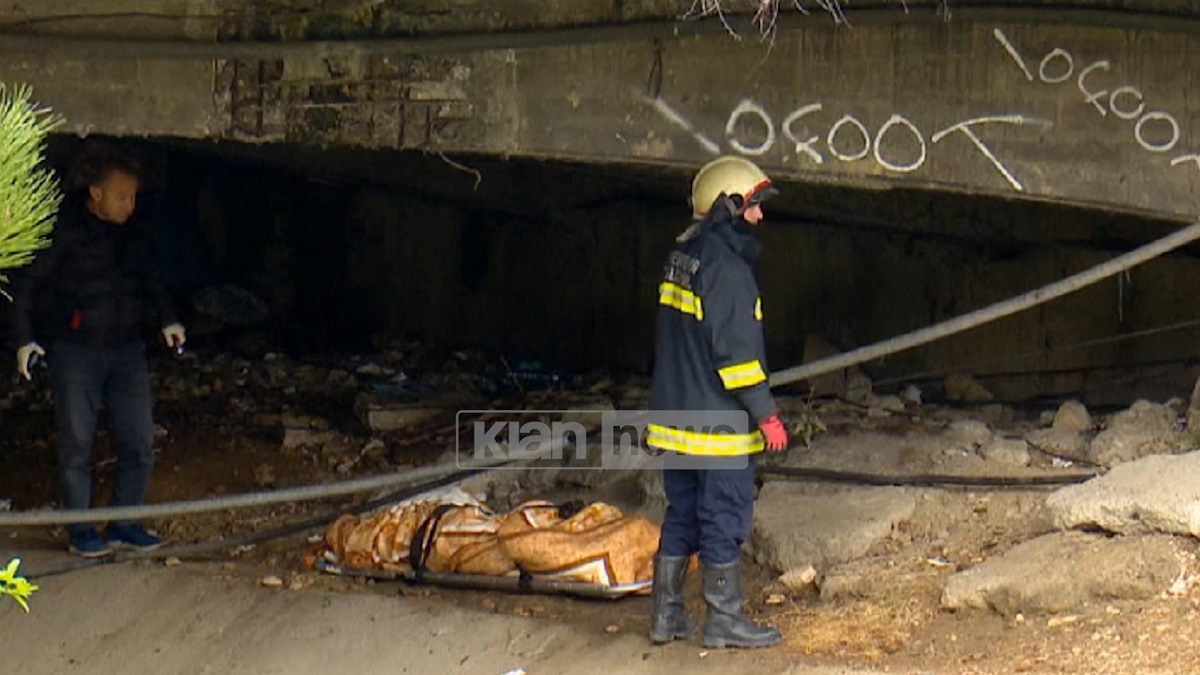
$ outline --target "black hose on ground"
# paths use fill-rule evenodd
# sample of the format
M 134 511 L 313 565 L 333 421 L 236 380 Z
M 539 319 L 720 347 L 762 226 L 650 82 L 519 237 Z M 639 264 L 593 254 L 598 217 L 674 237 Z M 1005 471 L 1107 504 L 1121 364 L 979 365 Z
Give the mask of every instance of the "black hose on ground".
M 996 476 L 974 476 L 943 474 L 905 474 L 887 475 L 807 467 L 792 467 L 764 464 L 757 469 L 763 474 L 780 476 L 791 479 L 804 479 L 882 486 L 914 486 L 927 487 L 952 486 L 1002 488 L 1056 487 L 1084 482 L 1101 475 L 1093 472 L 1076 472 L 1006 477 Z
M 325 526 L 346 514 L 359 515 L 394 502 L 410 498 L 436 488 L 456 483 L 483 472 L 488 469 L 467 469 L 440 478 L 397 490 L 349 510 L 341 510 L 282 527 L 228 541 L 212 541 L 166 547 L 147 552 L 118 552 L 107 557 L 83 559 L 26 573 L 26 578 L 32 579 L 59 575 L 82 570 L 94 566 L 148 559 L 182 558 L 253 545 L 302 533 Z

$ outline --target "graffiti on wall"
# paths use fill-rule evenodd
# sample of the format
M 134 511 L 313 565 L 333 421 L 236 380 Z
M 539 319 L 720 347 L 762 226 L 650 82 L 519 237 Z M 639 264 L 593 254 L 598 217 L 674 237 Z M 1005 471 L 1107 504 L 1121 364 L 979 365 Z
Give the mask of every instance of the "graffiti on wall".
M 1182 139 L 1182 130 L 1176 117 L 1169 112 L 1150 108 L 1141 89 L 1133 84 L 1112 82 L 1107 89 L 1103 83 L 1103 74 L 1111 71 L 1112 63 L 1107 59 L 1094 60 L 1086 65 L 1077 64 L 1075 55 L 1061 47 L 1055 46 L 1044 54 L 1037 64 L 1035 77 L 1032 62 L 1000 28 L 993 30 L 994 39 L 1009 55 L 1027 81 L 1050 85 L 1065 85 L 1073 80 L 1081 103 L 1092 107 L 1102 118 L 1115 119 L 1130 125 L 1133 138 L 1142 149 L 1152 153 L 1167 153 L 1175 151 Z M 1200 154 L 1184 153 L 1171 158 L 1170 165 L 1175 166 L 1191 162 L 1200 170 Z
M 930 133 L 901 113 L 894 113 L 877 128 L 871 128 L 855 115 L 847 112 L 826 125 L 816 125 L 817 115 L 826 111 L 822 102 L 809 103 L 792 110 L 779 122 L 760 104 L 749 98 L 744 98 L 730 111 L 723 132 L 723 139 L 730 149 L 742 155 L 759 158 L 782 148 L 784 162 L 790 161 L 792 152 L 797 160 L 812 166 L 824 165 L 828 161 L 847 163 L 869 160 L 891 173 L 909 173 L 920 169 L 928 160 L 933 148 L 951 135 L 960 134 L 969 140 L 981 159 L 997 172 L 1014 190 L 1024 191 L 1023 183 L 978 133 L 990 125 L 1035 126 L 1048 129 L 1052 122 L 1020 114 L 998 114 L 965 119 Z M 661 116 L 690 135 L 708 154 L 719 155 L 723 147 L 660 97 L 647 101 Z M 739 129 L 746 127 L 749 121 L 762 129 L 753 140 L 741 136 Z M 902 142 L 905 150 L 898 149 Z
M 920 170 L 937 151 L 963 158 L 961 145 L 939 149 L 948 138 L 960 136 L 968 141 L 973 156 L 1013 190 L 1023 192 L 1026 185 L 989 139 L 989 130 L 999 127 L 1032 127 L 1031 133 L 1041 134 L 1053 127 L 1052 121 L 1022 112 L 1002 112 L 976 116 L 945 126 L 924 126 L 902 112 L 894 112 L 878 126 L 872 126 L 855 114 L 829 109 L 822 101 L 811 101 L 787 111 L 772 111 L 751 97 L 743 98 L 729 110 L 723 125 L 705 129 L 691 121 L 685 113 L 658 96 L 644 99 L 660 117 L 691 137 L 703 152 L 714 156 L 728 150 L 751 158 L 768 158 L 803 169 L 826 168 L 831 164 L 869 162 L 888 174 L 908 174 Z M 1154 154 L 1172 153 L 1170 166 L 1193 165 L 1200 171 L 1200 154 L 1180 151 L 1184 133 L 1176 117 L 1168 111 L 1154 108 L 1136 84 L 1104 81 L 1103 76 L 1113 68 L 1108 58 L 1084 62 L 1063 47 L 1054 46 L 1039 57 L 1026 53 L 998 27 L 993 32 L 995 43 L 1010 59 L 1024 79 L 1036 86 L 1069 87 L 1073 82 L 1080 104 L 1094 108 L 1100 117 L 1128 125 L 1130 137 L 1144 151 Z

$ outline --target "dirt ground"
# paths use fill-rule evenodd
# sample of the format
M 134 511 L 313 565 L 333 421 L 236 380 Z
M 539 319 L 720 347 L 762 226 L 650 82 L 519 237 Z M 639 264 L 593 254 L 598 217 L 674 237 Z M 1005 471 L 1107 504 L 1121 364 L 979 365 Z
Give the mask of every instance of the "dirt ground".
M 868 581 L 863 597 L 823 601 L 815 590 L 788 593 L 764 570 L 747 560 L 747 601 L 754 616 L 783 630 L 785 644 L 772 650 L 712 654 L 693 641 L 654 649 L 645 641 L 650 603 L 647 597 L 602 601 L 427 587 L 337 577 L 306 570 L 301 559 L 308 542 L 303 534 L 208 556 L 98 566 L 44 578 L 27 616 L 11 602 L 0 602 L 0 653 L 21 673 L 108 672 L 127 664 L 145 672 L 207 673 L 428 672 L 501 673 L 523 667 L 528 673 L 627 672 L 958 673 L 1182 674 L 1200 672 L 1200 592 L 1192 587 L 1147 601 L 1098 604 L 1067 616 L 1002 617 L 985 611 L 947 612 L 938 606 L 944 582 L 954 570 L 980 563 L 1050 529 L 1042 505 L 1047 489 L 910 488 L 917 500 L 915 515 L 853 565 Z M 164 429 L 148 502 L 175 501 L 343 479 L 396 466 L 433 463 L 446 450 L 443 438 L 386 436 L 387 455 L 339 469 L 319 453 L 281 449 L 279 431 L 252 421 L 260 412 L 285 410 L 329 419 L 334 430 L 356 437 L 364 433 L 351 413 L 353 395 L 303 396 L 274 390 L 248 405 L 249 390 L 161 397 L 156 414 Z M 972 458 L 929 456 L 921 442 L 953 419 L 970 418 L 972 412 L 929 408 L 906 414 L 881 416 L 843 404 L 819 409 L 829 428 L 807 449 L 792 450 L 800 464 L 854 470 L 1001 472 Z M 44 383 L 11 388 L 0 416 L 1 498 L 11 499 L 14 511 L 51 506 L 56 498 L 51 413 Z M 352 502 L 336 500 L 186 517 L 151 523 L 174 544 L 225 541 L 351 507 Z M 20 554 L 29 573 L 67 563 L 61 529 L 28 528 L 0 532 L 0 560 Z M 105 439 L 97 450 L 100 494 L 110 485 L 113 460 Z M 698 617 L 697 578 L 689 579 L 690 608 Z M 1018 415 L 1004 425 L 1015 431 L 1033 422 Z M 159 370 L 184 369 L 186 364 L 167 362 Z M 277 577 L 282 587 L 263 586 L 267 577 Z

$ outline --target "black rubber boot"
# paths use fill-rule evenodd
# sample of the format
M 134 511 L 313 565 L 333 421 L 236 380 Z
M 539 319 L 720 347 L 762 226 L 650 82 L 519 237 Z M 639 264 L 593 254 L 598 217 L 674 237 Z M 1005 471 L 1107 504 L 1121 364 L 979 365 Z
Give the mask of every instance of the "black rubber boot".
M 658 644 L 668 643 L 676 639 L 685 639 L 694 633 L 696 624 L 684 613 L 682 594 L 689 557 L 665 557 L 658 554 L 654 560 L 654 575 L 652 595 L 653 609 L 650 637 L 652 642 Z
M 707 615 L 703 627 L 702 643 L 704 647 L 718 649 L 729 647 L 753 648 L 774 646 L 782 640 L 776 628 L 761 627 L 747 619 L 742 613 L 740 561 L 724 565 L 704 565 L 703 582 L 703 593 L 707 606 Z

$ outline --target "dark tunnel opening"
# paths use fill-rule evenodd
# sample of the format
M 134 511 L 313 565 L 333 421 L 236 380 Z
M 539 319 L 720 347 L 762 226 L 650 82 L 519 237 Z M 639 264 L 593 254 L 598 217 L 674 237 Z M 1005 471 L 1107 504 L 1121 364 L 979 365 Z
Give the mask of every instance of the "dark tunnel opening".
M 152 232 L 194 349 L 238 352 L 258 359 L 268 351 L 326 360 L 377 349 L 391 339 L 419 343 L 434 361 L 477 349 L 494 361 L 535 363 L 548 370 L 578 373 L 604 371 L 645 378 L 652 367 L 654 307 L 661 258 L 688 221 L 689 174 L 682 170 L 348 149 L 245 145 L 150 139 L 121 141 L 148 165 L 137 214 Z M 784 181 L 761 233 L 766 252 L 757 269 L 764 296 L 769 359 L 776 371 L 833 350 L 844 351 L 926 326 L 1024 292 L 1097 264 L 1179 227 L 1180 223 L 1062 205 L 909 189 L 874 190 Z M 1182 391 L 1197 357 L 1195 328 L 1184 327 L 1135 339 L 1125 337 L 1195 319 L 1191 279 L 1198 250 L 1191 246 L 1049 304 L 861 367 L 883 392 L 894 392 L 913 382 L 939 390 L 947 374 L 970 374 L 988 384 L 996 398 L 1010 403 L 1077 396 L 1098 404 L 1125 404 L 1135 395 Z M 81 139 L 56 135 L 49 146 L 49 162 L 62 175 Z

